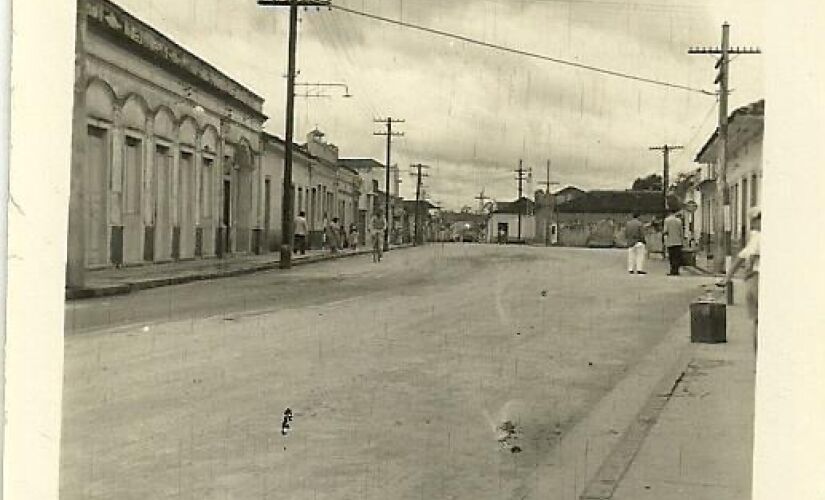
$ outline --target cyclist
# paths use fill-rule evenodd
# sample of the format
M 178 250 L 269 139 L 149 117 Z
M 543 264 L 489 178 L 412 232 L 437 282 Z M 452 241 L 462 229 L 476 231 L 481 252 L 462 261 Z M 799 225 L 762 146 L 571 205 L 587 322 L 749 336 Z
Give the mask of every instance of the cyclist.
M 386 223 L 381 210 L 376 210 L 371 220 L 370 226 L 371 232 L 373 251 L 373 262 L 380 262 L 382 256 L 384 232 L 386 229 Z

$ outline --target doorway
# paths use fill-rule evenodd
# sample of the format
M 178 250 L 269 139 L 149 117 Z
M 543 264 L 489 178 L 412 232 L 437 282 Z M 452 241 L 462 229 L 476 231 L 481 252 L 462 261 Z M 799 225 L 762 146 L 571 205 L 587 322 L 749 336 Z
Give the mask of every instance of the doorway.
M 179 246 L 179 257 L 185 259 L 194 257 L 194 241 L 195 237 L 194 222 L 194 208 L 193 169 L 193 157 L 192 153 L 186 152 L 182 152 L 180 156 L 178 194 L 178 224 L 180 233 Z
M 171 259 L 172 241 L 171 208 L 172 168 L 172 160 L 169 147 L 158 145 L 155 152 L 155 185 L 156 189 L 155 218 L 155 250 L 154 255 L 156 261 L 165 261 Z
M 127 137 L 125 143 L 126 150 L 124 156 L 123 219 L 124 228 L 123 233 L 124 259 L 126 263 L 133 263 L 140 262 L 143 256 L 143 250 L 141 243 L 144 231 L 141 210 L 142 199 L 141 194 L 143 163 L 143 144 L 141 140 L 133 137 Z
M 85 253 L 87 266 L 106 265 L 108 260 L 107 243 L 107 219 L 106 200 L 107 196 L 108 146 L 107 141 L 108 135 L 106 129 L 90 126 L 87 130 L 88 146 L 88 166 L 85 179 L 86 201 L 84 222 L 86 229 Z
M 265 242 L 263 246 L 269 251 L 274 250 L 270 246 L 270 240 L 269 235 L 271 224 L 271 179 L 267 177 L 264 183 L 264 231 L 263 237 Z
M 221 216 L 221 223 L 223 230 L 221 245 L 225 253 L 231 253 L 231 202 L 232 198 L 231 179 L 227 178 L 224 178 L 223 185 L 223 197 L 222 195 L 223 204 Z

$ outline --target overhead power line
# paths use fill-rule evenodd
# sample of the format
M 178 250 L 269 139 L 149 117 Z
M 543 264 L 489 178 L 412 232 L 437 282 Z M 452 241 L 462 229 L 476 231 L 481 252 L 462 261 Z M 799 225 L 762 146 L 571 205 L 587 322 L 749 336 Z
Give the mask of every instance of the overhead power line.
M 479 40 L 462 35 L 414 24 L 332 4 L 330 8 L 359 16 L 392 24 L 469 43 L 523 56 L 569 66 L 585 70 L 636 81 L 677 89 L 715 96 L 714 92 L 692 87 L 634 75 L 543 55 Z

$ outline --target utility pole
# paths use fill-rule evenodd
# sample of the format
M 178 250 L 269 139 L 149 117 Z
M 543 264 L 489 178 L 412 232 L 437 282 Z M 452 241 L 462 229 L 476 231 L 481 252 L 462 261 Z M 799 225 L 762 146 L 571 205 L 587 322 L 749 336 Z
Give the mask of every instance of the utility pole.
M 521 242 L 522 238 L 522 206 L 521 201 L 523 194 L 523 183 L 526 178 L 526 172 L 523 167 L 523 163 L 521 159 L 519 159 L 519 168 L 514 171 L 518 174 L 515 179 L 518 181 L 518 198 L 516 202 L 518 209 L 518 241 Z
M 665 144 L 661 146 L 651 147 L 648 149 L 651 150 L 662 151 L 663 157 L 663 183 L 662 187 L 663 201 L 663 209 L 666 214 L 668 207 L 667 204 L 667 197 L 669 182 L 669 156 L 671 151 L 676 150 L 684 149 L 683 146 L 678 146 Z
M 717 189 L 715 234 L 717 235 L 716 250 L 714 254 L 714 267 L 717 272 L 724 272 L 731 267 L 731 217 L 730 196 L 727 179 L 728 108 L 730 54 L 761 54 L 760 48 L 742 47 L 731 48 L 729 44 L 729 25 L 726 21 L 722 26 L 722 40 L 721 47 L 712 48 L 704 47 L 692 47 L 688 50 L 688 54 L 711 54 L 720 56 L 715 65 L 719 71 L 714 82 L 719 84 L 719 101 L 718 152 L 717 156 L 719 167 Z M 732 304 L 733 290 L 730 286 L 727 290 L 727 298 L 728 304 Z
M 551 164 L 551 160 L 548 158 L 546 168 L 546 181 L 539 181 L 540 184 L 545 186 L 547 199 L 551 204 L 550 209 L 550 213 L 545 220 L 545 246 L 550 246 L 550 235 L 549 230 L 551 222 L 550 221 L 550 214 L 552 214 L 555 204 L 552 196 L 550 193 L 550 189 L 552 185 L 556 185 L 559 183 L 551 180 L 550 172 Z
M 386 132 L 374 132 L 374 136 L 387 136 L 386 157 L 386 180 L 385 184 L 386 188 L 385 206 L 386 228 L 383 246 L 385 252 L 389 249 L 389 236 L 392 220 L 390 210 L 390 180 L 391 158 L 391 149 L 392 137 L 397 136 L 403 136 L 404 132 L 392 132 L 392 125 L 395 123 L 405 123 L 404 119 L 394 119 L 390 117 L 384 119 L 374 119 L 374 123 L 385 123 L 387 128 Z
M 414 238 L 413 245 L 417 246 L 420 236 L 419 237 L 420 217 L 420 205 L 422 181 L 422 177 L 428 177 L 428 175 L 422 173 L 422 169 L 430 168 L 426 165 L 420 164 L 411 165 L 412 168 L 418 171 L 410 174 L 417 176 L 416 187 L 415 221 Z
M 330 0 L 257 0 L 258 6 L 289 7 L 288 56 L 287 89 L 285 127 L 285 144 L 282 207 L 282 243 L 280 249 L 279 267 L 283 269 L 291 269 L 293 228 L 293 194 L 292 175 L 293 153 L 294 115 L 297 32 L 298 7 L 321 6 L 330 7 Z

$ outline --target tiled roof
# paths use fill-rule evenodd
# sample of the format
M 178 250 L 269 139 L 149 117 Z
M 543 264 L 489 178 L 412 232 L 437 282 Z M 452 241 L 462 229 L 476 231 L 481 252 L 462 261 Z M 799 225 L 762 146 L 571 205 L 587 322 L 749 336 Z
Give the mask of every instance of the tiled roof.
M 574 186 L 567 186 L 563 188 L 554 192 L 553 193 L 553 194 L 558 196 L 559 195 L 571 193 L 585 193 L 585 191 L 578 188 Z
M 339 158 L 338 163 L 354 170 L 369 170 L 373 168 L 384 168 L 384 164 L 381 163 L 374 159 L 370 158 Z
M 737 119 L 747 117 L 764 118 L 765 99 L 762 99 L 748 105 L 738 108 L 730 114 L 728 121 L 729 128 Z M 716 158 L 707 158 L 710 151 L 715 145 L 719 131 L 717 126 L 717 128 L 699 151 L 696 156 L 694 161 L 699 163 L 712 162 Z
M 654 191 L 606 191 L 591 191 L 557 206 L 558 211 L 564 213 L 630 213 L 636 211 L 643 213 L 658 213 L 663 211 L 663 204 L 662 193 Z
M 400 200 L 405 209 L 414 210 L 416 205 L 416 200 Z M 427 200 L 420 200 L 421 207 L 428 210 L 438 208 Z
M 496 213 L 519 214 L 517 213 L 526 214 L 531 213 L 534 208 L 535 204 L 533 201 L 525 197 L 523 197 L 518 200 L 511 202 L 496 202 L 496 208 L 494 212 Z

